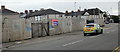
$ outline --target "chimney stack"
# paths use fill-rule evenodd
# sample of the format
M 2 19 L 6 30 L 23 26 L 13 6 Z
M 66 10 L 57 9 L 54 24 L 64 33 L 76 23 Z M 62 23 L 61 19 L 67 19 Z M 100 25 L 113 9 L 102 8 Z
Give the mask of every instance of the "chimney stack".
M 74 13 L 74 11 L 71 11 L 71 13 Z
M 29 10 L 29 13 L 33 13 L 33 10 Z
M 6 8 L 5 7 L 3 4 L 1 7 L 2 10 Z
M 65 11 L 65 14 L 68 14 L 68 11 Z
M 38 10 L 35 10 L 35 12 L 38 12 Z
M 80 12 L 80 9 L 78 9 L 78 12 Z
M 84 11 L 87 11 L 87 9 L 84 9 Z
M 42 11 L 46 9 L 42 8 L 39 10 Z
M 25 13 L 21 12 L 19 13 L 22 15 Z
M 25 14 L 28 14 L 28 10 L 25 10 Z

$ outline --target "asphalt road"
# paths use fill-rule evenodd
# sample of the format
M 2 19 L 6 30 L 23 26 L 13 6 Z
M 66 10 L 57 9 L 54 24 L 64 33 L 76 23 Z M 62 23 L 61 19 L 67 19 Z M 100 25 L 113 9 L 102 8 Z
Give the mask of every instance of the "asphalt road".
M 115 49 L 118 45 L 118 24 L 107 24 L 105 28 L 104 26 L 104 33 L 102 34 L 91 36 L 83 36 L 83 33 L 78 31 L 78 32 L 64 34 L 62 35 L 53 36 L 50 38 L 39 39 L 32 41 L 31 42 L 18 45 L 15 45 L 10 47 L 4 50 L 111 50 Z

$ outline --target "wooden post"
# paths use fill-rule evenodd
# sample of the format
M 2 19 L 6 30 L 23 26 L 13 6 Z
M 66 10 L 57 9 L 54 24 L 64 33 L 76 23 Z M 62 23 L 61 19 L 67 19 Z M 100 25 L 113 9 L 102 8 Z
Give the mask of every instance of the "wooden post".
M 50 36 L 49 29 L 49 16 L 47 14 L 47 29 L 48 31 L 47 36 Z
M 48 32 L 48 36 L 50 36 L 49 31 L 49 20 L 48 23 L 47 28 Z

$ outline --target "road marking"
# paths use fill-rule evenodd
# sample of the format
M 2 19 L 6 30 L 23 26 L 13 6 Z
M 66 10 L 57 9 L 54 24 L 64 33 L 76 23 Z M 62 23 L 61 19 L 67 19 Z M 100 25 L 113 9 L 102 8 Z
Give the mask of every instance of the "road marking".
M 17 44 L 21 44 L 23 42 L 14 42 Z
M 16 46 L 12 46 L 10 47 L 14 47 Z
M 120 50 L 120 47 L 118 47 L 116 48 L 111 52 L 120 51 L 119 48 Z
M 40 41 L 36 42 L 32 42 L 34 43 L 37 43 L 49 41 L 56 40 L 64 38 L 65 37 L 61 37 L 57 38 L 51 38 L 47 40 Z M 32 44 L 33 43 L 28 43 L 28 44 Z
M 47 40 L 40 41 L 28 43 L 22 44 L 20 45 L 10 46 L 10 49 L 12 46 L 12 48 L 21 46 L 33 44 L 37 43 L 50 41 L 60 39 L 64 38 L 65 37 L 61 37 L 57 38 L 51 38 Z M 17 43 L 18 43 L 18 42 L 17 41 Z M 19 41 L 19 43 L 20 43 L 20 42 Z
M 73 42 L 66 44 L 65 44 L 61 46 L 66 46 L 71 45 L 82 41 L 84 40 L 80 40 L 78 41 Z
M 97 36 L 93 36 L 89 38 L 95 38 L 99 36 L 101 35 L 99 35 Z
M 109 33 L 111 32 L 107 32 L 105 33 Z
M 118 47 L 114 50 L 118 50 L 120 48 Z

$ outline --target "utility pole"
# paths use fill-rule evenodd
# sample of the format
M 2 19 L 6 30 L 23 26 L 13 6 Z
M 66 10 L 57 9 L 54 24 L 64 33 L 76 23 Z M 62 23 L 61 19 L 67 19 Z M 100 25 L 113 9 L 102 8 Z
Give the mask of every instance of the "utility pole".
M 110 8 L 111 10 L 111 14 L 113 14 L 112 7 Z
M 49 24 L 50 26 L 49 21 L 49 15 L 47 13 L 47 28 L 48 32 L 47 30 L 47 36 L 50 36 L 49 31 L 50 33 L 49 28 Z
M 79 8 L 81 12 L 81 5 Z
M 81 11 L 81 7 L 79 7 L 80 12 Z M 81 15 L 80 18 L 81 20 Z
M 74 9 L 76 12 L 76 3 L 78 2 L 74 2 Z

